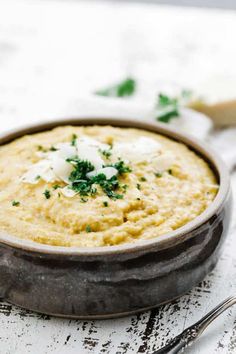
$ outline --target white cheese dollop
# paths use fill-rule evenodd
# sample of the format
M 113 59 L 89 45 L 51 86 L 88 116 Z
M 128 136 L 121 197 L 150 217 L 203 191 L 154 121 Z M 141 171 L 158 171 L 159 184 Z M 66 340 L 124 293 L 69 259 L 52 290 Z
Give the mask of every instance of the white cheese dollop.
M 118 173 L 117 169 L 113 167 L 106 167 L 102 168 L 98 170 L 93 171 L 88 173 L 87 176 L 89 178 L 93 177 L 99 174 L 104 174 L 108 180 L 109 179 L 112 178 L 112 177 L 117 175 Z
M 30 167 L 26 173 L 21 177 L 21 181 L 27 183 L 33 184 L 37 184 L 38 183 L 40 178 L 47 182 L 55 181 L 56 177 L 51 168 L 51 164 L 50 161 L 46 160 L 42 160 L 37 163 L 31 166 Z
M 154 158 L 153 161 L 155 166 L 156 172 L 160 172 L 161 173 L 168 170 L 175 162 L 176 160 L 175 156 L 171 153 L 170 152 L 166 152 Z
M 62 158 L 57 155 L 55 155 L 55 157 L 51 159 L 51 166 L 52 170 L 57 178 L 57 180 L 61 180 L 65 182 L 65 183 L 69 183 L 69 177 L 72 171 L 73 171 L 73 167 L 71 163 L 67 162 L 66 160 Z
M 151 138 L 145 137 L 141 137 L 131 142 L 119 142 L 114 144 L 113 149 L 114 154 L 122 158 L 127 159 L 132 162 L 139 162 L 146 161 L 152 159 L 153 154 L 161 152 L 161 144 L 155 140 Z
M 60 190 L 61 193 L 66 197 L 72 198 L 73 197 L 77 194 L 77 192 L 73 190 L 68 186 L 65 187 L 61 189 Z

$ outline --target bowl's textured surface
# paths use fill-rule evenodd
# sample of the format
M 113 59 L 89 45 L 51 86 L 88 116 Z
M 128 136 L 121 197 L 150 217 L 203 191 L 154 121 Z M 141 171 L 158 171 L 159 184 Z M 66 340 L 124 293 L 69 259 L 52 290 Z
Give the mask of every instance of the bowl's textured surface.
M 221 162 L 203 147 L 189 139 L 160 126 L 134 122 L 78 119 L 72 121 L 56 122 L 16 132 L 2 137 L 0 143 L 4 143 L 23 134 L 44 130 L 60 124 L 107 124 L 138 127 L 156 131 L 186 143 L 209 161 L 219 178 L 220 190 L 216 199 L 208 209 L 195 220 L 166 237 L 157 238 L 147 242 L 139 242 L 131 246 L 107 247 L 101 250 L 94 249 L 85 252 L 81 249 L 72 252 L 51 246 L 47 248 L 37 244 L 30 246 L 23 242 L 15 241 L 13 237 L 1 235 L 0 244 L 0 296 L 10 302 L 35 311 L 62 316 L 85 318 L 99 318 L 120 316 L 153 307 L 182 295 L 203 279 L 216 263 L 229 226 L 231 203 L 231 195 L 228 176 Z

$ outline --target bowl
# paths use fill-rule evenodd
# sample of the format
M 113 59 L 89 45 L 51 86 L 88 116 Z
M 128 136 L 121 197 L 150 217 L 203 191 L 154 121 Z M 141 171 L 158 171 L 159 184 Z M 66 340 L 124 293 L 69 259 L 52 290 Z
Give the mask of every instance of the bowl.
M 123 127 L 132 127 L 162 134 L 170 138 L 185 144 L 208 162 L 218 179 L 219 183 L 219 190 L 217 196 L 207 209 L 192 221 L 174 231 L 150 240 L 141 240 L 136 243 L 92 248 L 82 248 L 50 246 L 16 238 L 1 231 L 0 224 L 0 297 L 4 300 L 22 307 L 42 313 L 65 317 L 86 319 L 105 318 L 117 317 L 144 311 L 177 298 L 189 291 L 192 287 L 198 284 L 213 268 L 216 264 L 226 237 L 230 221 L 232 197 L 230 186 L 230 178 L 226 167 L 217 154 L 206 145 L 193 138 L 171 129 L 164 124 L 150 123 L 132 120 L 118 119 L 86 118 L 79 118 L 54 121 L 22 128 L 0 136 L 0 145 L 4 144 L 24 135 L 44 131 L 58 126 L 69 125 L 108 125 Z

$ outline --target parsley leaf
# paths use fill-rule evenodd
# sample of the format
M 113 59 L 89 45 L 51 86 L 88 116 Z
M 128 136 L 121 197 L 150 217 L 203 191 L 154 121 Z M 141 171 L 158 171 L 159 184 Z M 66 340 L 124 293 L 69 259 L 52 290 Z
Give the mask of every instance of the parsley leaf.
M 122 97 L 129 96 L 133 95 L 136 90 L 136 81 L 132 78 L 129 77 L 124 80 L 114 85 L 108 87 L 104 89 L 96 91 L 95 93 L 96 95 L 112 97 Z
M 50 199 L 51 195 L 51 192 L 47 189 L 45 189 L 45 191 L 43 193 L 46 199 Z
M 155 176 L 159 178 L 163 176 L 164 175 L 160 172 L 157 172 L 156 171 Z
M 177 98 L 172 98 L 168 96 L 163 94 L 159 94 L 158 98 L 158 102 L 156 108 L 156 112 L 157 116 L 156 117 L 157 120 L 165 123 L 169 123 L 171 120 L 172 119 L 179 116 L 180 115 L 179 110 L 179 103 Z
M 87 225 L 85 229 L 87 233 L 93 232 L 92 231 L 91 226 L 89 225 Z
M 159 94 L 157 103 L 156 108 L 156 118 L 157 120 L 165 123 L 169 123 L 172 119 L 180 116 L 180 108 L 189 104 L 193 98 L 193 94 L 191 90 L 188 90 L 184 89 L 178 96 L 174 97 L 171 97 L 165 94 L 161 93 Z
M 109 159 L 112 154 L 111 149 L 107 150 L 103 150 L 99 149 L 100 153 L 105 157 L 108 159 Z
M 72 135 L 71 145 L 74 146 L 76 145 L 77 135 L 75 134 Z
M 117 162 L 116 163 L 107 165 L 106 167 L 113 167 L 117 169 L 119 175 L 123 175 L 123 174 L 132 172 L 131 168 L 129 166 L 125 165 L 124 161 L 122 160 L 121 160 Z
M 12 202 L 12 206 L 16 206 L 16 207 L 20 205 L 20 202 L 19 201 L 13 200 Z

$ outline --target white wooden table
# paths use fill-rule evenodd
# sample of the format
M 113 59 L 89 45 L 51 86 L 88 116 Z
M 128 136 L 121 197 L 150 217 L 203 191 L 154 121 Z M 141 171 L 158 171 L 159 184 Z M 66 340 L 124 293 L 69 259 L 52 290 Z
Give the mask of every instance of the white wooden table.
M 149 87 L 162 81 L 169 82 L 177 82 L 182 86 L 205 90 L 212 86 L 214 96 L 232 93 L 236 76 L 236 51 L 235 47 L 236 25 L 236 14 L 229 12 L 162 7 L 149 5 L 84 1 L 9 1 L 0 1 L 0 115 L 1 129 L 5 130 L 22 124 L 59 116 L 105 112 L 106 105 L 89 96 L 94 89 L 127 75 L 134 75 L 144 81 Z M 199 285 L 179 300 L 149 312 L 121 319 L 102 321 L 79 321 L 53 318 L 23 310 L 0 301 L 0 354 L 35 354 L 58 353 L 64 354 L 107 353 L 150 353 L 164 344 L 166 340 L 178 333 L 198 319 L 219 302 L 236 291 L 236 222 L 234 218 L 223 254 L 215 270 Z M 236 353 L 236 308 L 232 308 L 213 324 L 201 339 L 187 352 L 192 354 Z M 140 100 L 151 100 L 152 94 L 143 91 Z M 236 175 L 232 175 L 233 190 L 236 196 Z M 231 84 L 222 92 L 223 81 Z

